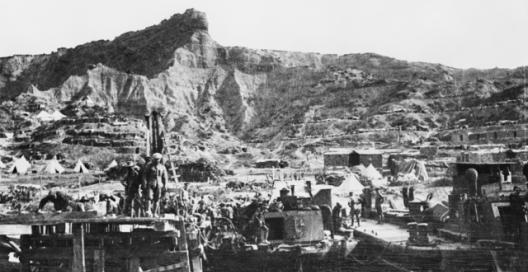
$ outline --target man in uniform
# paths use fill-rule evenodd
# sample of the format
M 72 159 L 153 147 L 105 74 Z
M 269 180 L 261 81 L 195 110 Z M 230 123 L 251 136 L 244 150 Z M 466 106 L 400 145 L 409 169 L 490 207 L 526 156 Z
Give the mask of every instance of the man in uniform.
M 382 204 L 384 201 L 384 197 L 381 193 L 379 188 L 375 188 L 375 206 L 378 218 L 378 224 L 382 224 L 384 219 Z
M 125 215 L 134 216 L 139 216 L 139 208 L 136 204 L 141 197 L 141 192 L 140 188 L 142 181 L 141 168 L 134 162 L 130 160 L 127 164 L 127 173 L 123 184 L 125 188 L 126 198 L 123 210 Z
M 361 213 L 361 205 L 362 207 L 361 199 L 357 198 L 354 197 L 353 192 L 350 192 L 349 194 L 350 198 L 350 202 L 348 203 L 350 208 L 350 213 L 351 225 L 353 228 L 354 224 L 354 217 L 356 220 L 359 228 L 360 224 L 360 221 L 359 216 Z
M 168 180 L 168 173 L 166 168 L 162 163 L 162 156 L 159 152 L 152 155 L 152 161 L 146 165 L 143 175 L 143 185 L 146 189 L 146 210 L 147 216 L 152 216 L 152 214 L 159 215 L 160 211 L 159 202 L 165 189 L 166 184 Z

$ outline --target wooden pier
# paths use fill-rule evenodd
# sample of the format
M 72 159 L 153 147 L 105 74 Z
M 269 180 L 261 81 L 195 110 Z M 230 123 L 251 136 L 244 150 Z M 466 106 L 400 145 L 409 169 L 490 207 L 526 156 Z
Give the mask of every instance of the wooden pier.
M 0 224 L 18 224 L 31 225 L 31 234 L 20 236 L 20 246 L 22 251 L 20 255 L 21 271 L 25 272 L 34 271 L 61 271 L 98 272 L 127 271 L 131 272 L 148 271 L 175 271 L 198 272 L 202 271 L 200 256 L 191 256 L 187 241 L 187 235 L 183 219 L 178 217 L 165 218 L 100 217 L 92 213 L 61 213 L 53 214 L 22 215 L 0 218 Z

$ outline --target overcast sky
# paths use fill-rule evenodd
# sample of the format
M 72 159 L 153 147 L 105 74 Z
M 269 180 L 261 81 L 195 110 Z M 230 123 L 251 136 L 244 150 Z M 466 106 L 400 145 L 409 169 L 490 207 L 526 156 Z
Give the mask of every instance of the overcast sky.
M 528 65 L 528 0 L 316 0 L 263 0 L 259 1 L 241 0 L 148 0 L 0 0 L 0 24 L 2 28 L 0 42 L 0 55 L 49 53 L 59 47 L 71 47 L 94 40 L 111 39 L 124 32 L 144 28 L 192 7 L 207 13 L 210 33 L 214 40 L 223 45 L 237 45 L 256 48 L 343 54 L 350 53 L 373 52 L 405 60 L 433 62 L 461 68 L 474 67 L 478 68 L 513 67 Z

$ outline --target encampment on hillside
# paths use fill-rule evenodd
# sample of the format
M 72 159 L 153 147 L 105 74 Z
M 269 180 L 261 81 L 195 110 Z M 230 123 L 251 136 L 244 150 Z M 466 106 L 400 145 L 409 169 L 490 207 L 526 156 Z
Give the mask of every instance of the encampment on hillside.
M 82 173 L 85 174 L 89 173 L 89 171 L 81 160 L 79 159 L 76 164 L 74 168 L 74 172 L 78 173 Z
M 8 172 L 11 173 L 22 174 L 26 174 L 29 169 L 31 166 L 31 164 L 26 160 L 24 156 L 20 157 L 22 158 L 15 159 L 12 166 L 11 167 Z
M 59 174 L 64 172 L 65 170 L 56 159 L 51 159 L 53 160 L 49 160 L 46 165 L 42 170 L 42 172 L 52 174 Z
M 371 164 L 369 164 L 366 168 L 364 165 L 360 164 L 360 165 L 353 166 L 351 169 L 353 173 L 357 174 L 362 185 L 368 186 L 379 187 L 383 187 L 387 185 L 387 181 L 386 180 L 378 170 Z

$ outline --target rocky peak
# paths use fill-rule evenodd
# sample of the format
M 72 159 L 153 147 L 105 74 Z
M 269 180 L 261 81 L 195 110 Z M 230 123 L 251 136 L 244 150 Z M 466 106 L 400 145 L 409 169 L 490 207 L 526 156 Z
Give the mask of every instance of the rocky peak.
M 207 18 L 205 13 L 191 8 L 192 9 L 188 9 L 181 15 L 182 19 L 181 18 L 182 24 L 186 24 L 190 26 L 195 29 L 199 29 L 207 31 L 208 29 L 208 23 Z M 173 18 L 177 16 L 176 14 Z
M 38 58 L 16 56 L 4 58 L 0 61 L 2 76 L 0 80 L 0 96 L 12 96 L 22 92 L 31 84 L 35 85 L 39 90 L 46 90 L 60 85 L 73 75 L 82 75 L 97 63 L 128 73 L 142 75 L 151 78 L 171 67 L 177 61 L 176 50 L 188 44 L 196 44 L 197 36 L 202 40 L 210 40 L 207 33 L 208 23 L 204 13 L 193 9 L 189 9 L 182 14 L 176 14 L 156 25 L 148 27 L 142 30 L 128 32 L 116 37 L 113 41 L 103 40 L 91 42 L 72 48 L 61 48 L 52 54 L 39 56 Z M 201 60 L 198 66 L 208 66 L 215 62 Z M 212 51 L 216 52 L 216 43 L 208 41 L 207 42 Z M 202 52 L 206 52 L 198 46 L 193 46 L 190 50 L 196 49 Z M 207 53 L 201 53 L 213 59 L 215 54 Z M 6 86 L 7 91 L 1 90 Z

